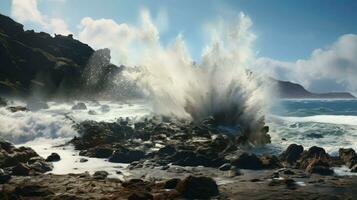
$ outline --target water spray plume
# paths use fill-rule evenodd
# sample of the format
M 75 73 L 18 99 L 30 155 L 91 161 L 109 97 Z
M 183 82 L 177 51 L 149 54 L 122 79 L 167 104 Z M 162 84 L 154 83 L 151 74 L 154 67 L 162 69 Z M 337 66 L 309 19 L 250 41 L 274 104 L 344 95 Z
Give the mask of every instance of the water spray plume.
M 209 116 L 213 116 L 218 125 L 233 127 L 256 143 L 262 143 L 260 136 L 266 134 L 266 130 L 262 131 L 264 126 L 265 92 L 255 75 L 247 69 L 254 58 L 251 45 L 255 38 L 254 34 L 248 31 L 252 24 L 250 18 L 241 13 L 238 20 L 231 24 L 224 23 L 222 19 L 216 24 L 206 26 L 211 36 L 210 44 L 203 50 L 201 62 L 194 64 L 187 49 L 182 35 L 178 35 L 176 39 L 172 44 L 165 46 L 160 44 L 157 31 L 150 21 L 150 17 L 145 13 L 143 20 L 143 26 L 150 30 L 152 38 L 146 38 L 142 43 L 144 49 L 139 64 L 141 70 L 127 72 L 127 77 L 134 79 L 140 87 L 145 90 L 152 102 L 156 114 L 188 119 L 195 121 L 199 121 Z

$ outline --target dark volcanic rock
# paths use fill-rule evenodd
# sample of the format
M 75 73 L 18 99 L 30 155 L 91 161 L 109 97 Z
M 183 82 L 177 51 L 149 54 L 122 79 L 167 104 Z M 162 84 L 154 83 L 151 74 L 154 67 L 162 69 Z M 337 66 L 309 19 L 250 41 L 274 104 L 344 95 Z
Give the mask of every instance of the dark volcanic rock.
M 5 183 L 11 179 L 11 176 L 2 169 L 0 167 L 0 184 L 4 184 Z
M 113 154 L 109 157 L 109 162 L 122 163 L 130 163 L 134 161 L 137 161 L 145 157 L 145 153 L 143 151 L 126 149 L 127 148 L 122 148 L 115 150 Z
M 299 167 L 302 169 L 306 169 L 311 163 L 317 159 L 321 160 L 327 163 L 329 163 L 330 159 L 330 157 L 323 148 L 314 146 L 310 148 L 309 149 L 309 150 L 303 152 L 299 161 Z
M 25 107 L 21 106 L 11 106 L 6 108 L 8 109 L 8 110 L 12 112 L 27 111 L 29 110 Z
M 212 178 L 206 177 L 199 177 L 189 176 L 177 184 L 176 189 L 178 191 L 182 194 L 183 197 L 190 199 L 208 199 L 214 196 L 217 196 L 219 193 L 218 187 L 216 183 Z
M 307 166 L 306 171 L 306 172 L 310 173 L 314 173 L 322 175 L 332 175 L 334 173 L 332 169 L 330 169 L 330 167 L 328 163 L 320 159 L 315 159 Z
M 340 148 L 342 149 L 339 149 L 339 156 L 343 162 L 347 165 L 347 167 L 351 168 L 357 164 L 357 156 L 356 152 L 351 148 L 347 149 Z
M 285 161 L 291 164 L 296 162 L 301 156 L 301 153 L 302 155 L 304 149 L 302 145 L 292 144 L 279 156 L 280 160 Z
M 97 179 L 104 179 L 110 174 L 108 172 L 104 171 L 97 171 L 93 174 L 93 178 L 94 177 Z
M 272 169 L 281 168 L 282 166 L 279 160 L 276 156 L 272 155 L 274 156 L 268 155 L 264 155 L 259 158 L 261 162 L 264 169 Z
M 177 178 L 172 178 L 174 179 L 167 180 L 164 185 L 164 188 L 167 189 L 175 189 L 177 185 L 181 180 Z
M 263 168 L 263 165 L 261 161 L 255 154 L 251 154 L 244 152 L 243 152 L 236 158 L 232 160 L 232 165 L 238 168 L 243 169 L 249 169 L 258 170 Z
M 152 200 L 154 199 L 153 195 L 147 192 L 135 192 L 131 194 L 128 198 L 128 200 Z
M 47 162 L 55 162 L 60 161 L 61 158 L 60 157 L 57 153 L 51 153 L 51 155 L 49 155 L 46 159 Z
M 12 175 L 21 176 L 28 176 L 30 172 L 30 167 L 26 164 L 20 163 L 18 164 L 14 167 L 12 169 Z

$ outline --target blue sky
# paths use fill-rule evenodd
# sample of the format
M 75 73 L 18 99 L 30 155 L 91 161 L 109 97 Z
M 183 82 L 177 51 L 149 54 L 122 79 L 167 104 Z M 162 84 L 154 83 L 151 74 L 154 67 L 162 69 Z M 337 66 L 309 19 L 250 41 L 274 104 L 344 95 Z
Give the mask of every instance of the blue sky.
M 89 16 L 94 19 L 105 18 L 113 19 L 119 23 L 135 23 L 140 9 L 144 7 L 149 9 L 153 16 L 163 10 L 168 14 L 169 27 L 161 35 L 163 41 L 167 41 L 182 32 L 192 54 L 197 58 L 200 54 L 204 42 L 202 36 L 202 24 L 221 16 L 229 18 L 229 17 L 242 11 L 250 17 L 254 23 L 253 30 L 258 37 L 255 43 L 255 48 L 261 56 L 287 61 L 308 57 L 312 50 L 329 44 L 336 40 L 340 35 L 348 33 L 357 33 L 357 1 L 351 0 L 271 0 L 267 1 L 255 0 L 227 0 L 221 1 L 209 0 L 203 1 L 193 0 L 167 0 L 163 1 L 143 0 L 102 0 L 98 1 L 78 0 L 67 1 L 61 0 L 38 0 L 38 6 L 40 11 L 48 16 L 57 16 L 63 18 L 71 30 L 75 31 L 82 18 Z M 1 0 L 0 5 L 0 12 L 10 16 L 11 0 Z M 41 29 L 27 23 L 27 28 Z
M 149 10 L 153 20 L 160 29 L 160 40 L 165 44 L 173 40 L 177 34 L 182 33 L 193 59 L 198 60 L 204 46 L 207 42 L 204 36 L 204 25 L 219 18 L 229 21 L 243 11 L 253 22 L 252 31 L 257 37 L 253 45 L 254 50 L 260 58 L 260 69 L 277 78 L 296 81 L 315 91 L 346 90 L 357 91 L 357 84 L 352 80 L 357 79 L 357 60 L 352 56 L 345 58 L 341 52 L 354 51 L 357 47 L 357 1 L 353 0 L 239 0 L 174 0 L 158 1 L 154 0 L 25 0 L 17 1 L 22 3 L 28 1 L 37 2 L 37 8 L 45 18 L 58 18 L 67 25 L 68 30 L 76 34 L 83 18 L 88 17 L 94 20 L 103 19 L 113 19 L 116 23 L 137 24 L 140 11 L 144 8 Z M 14 17 L 11 8 L 12 8 L 12 0 L 0 0 L 0 13 Z M 35 23 L 22 19 L 26 29 L 31 29 L 49 31 L 50 26 L 44 27 L 43 23 Z M 341 63 L 347 66 L 342 66 L 344 70 L 338 70 Z M 346 50 L 341 50 L 340 46 L 349 48 Z M 329 73 L 319 73 L 326 69 Z

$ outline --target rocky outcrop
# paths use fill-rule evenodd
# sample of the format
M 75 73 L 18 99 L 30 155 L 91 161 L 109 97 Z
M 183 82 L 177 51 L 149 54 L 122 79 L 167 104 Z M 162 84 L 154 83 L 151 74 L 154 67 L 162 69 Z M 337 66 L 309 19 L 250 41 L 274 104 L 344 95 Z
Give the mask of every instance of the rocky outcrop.
M 64 95 L 68 97 L 78 96 L 90 92 L 94 94 L 102 89 L 101 85 L 108 80 L 105 76 L 109 74 L 115 75 L 119 69 L 117 66 L 110 64 L 110 62 L 94 63 L 90 60 L 99 60 L 103 57 L 101 51 L 97 53 L 89 46 L 73 38 L 72 35 L 65 36 L 59 35 L 52 36 L 43 32 L 38 33 L 31 30 L 24 31 L 23 25 L 16 22 L 10 18 L 0 14 L 0 93 L 23 95 L 29 95 L 34 92 L 37 94 L 40 93 L 44 96 L 53 95 Z M 97 85 L 88 85 L 86 73 L 87 66 L 93 69 L 104 71 L 98 78 Z M 109 49 L 105 50 L 106 55 L 110 54 Z M 109 60 L 106 57 L 105 61 Z
M 357 155 L 355 151 L 351 148 L 347 149 L 340 148 L 342 149 L 339 149 L 339 156 L 341 159 L 346 165 L 348 167 L 351 169 L 351 172 L 357 172 Z
M 31 148 L 23 147 L 16 148 L 13 144 L 5 141 L 0 141 L 0 170 L 1 168 L 3 178 L 7 176 L 7 175 L 24 176 L 40 174 L 49 171 L 53 168 L 52 164 L 47 162 L 41 157 L 33 150 Z

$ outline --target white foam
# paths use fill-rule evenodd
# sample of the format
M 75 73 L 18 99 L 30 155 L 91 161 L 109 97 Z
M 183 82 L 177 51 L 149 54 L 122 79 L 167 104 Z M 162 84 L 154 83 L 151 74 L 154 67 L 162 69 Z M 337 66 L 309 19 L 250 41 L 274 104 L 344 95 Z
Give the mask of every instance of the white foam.
M 50 139 L 42 138 L 38 138 L 30 142 L 22 144 L 16 146 L 25 146 L 30 147 L 36 151 L 39 155 L 45 158 L 54 152 L 60 155 L 61 160 L 57 162 L 53 162 L 54 169 L 48 173 L 58 174 L 79 173 L 89 172 L 90 174 L 94 174 L 94 172 L 103 170 L 109 172 L 109 177 L 113 177 L 121 179 L 125 176 L 130 174 L 125 169 L 127 166 L 127 164 L 111 163 L 104 159 L 92 158 L 85 157 L 79 156 L 79 152 L 74 150 L 72 146 L 58 147 L 54 147 L 65 143 L 70 138 Z M 78 161 L 82 158 L 86 158 L 88 161 L 82 163 Z M 117 171 L 120 171 L 121 173 L 117 175 Z
M 273 116 L 287 121 L 296 122 L 308 122 L 327 123 L 331 124 L 350 125 L 357 125 L 357 116 L 343 115 L 313 115 L 315 116 L 299 117 L 289 117 Z

